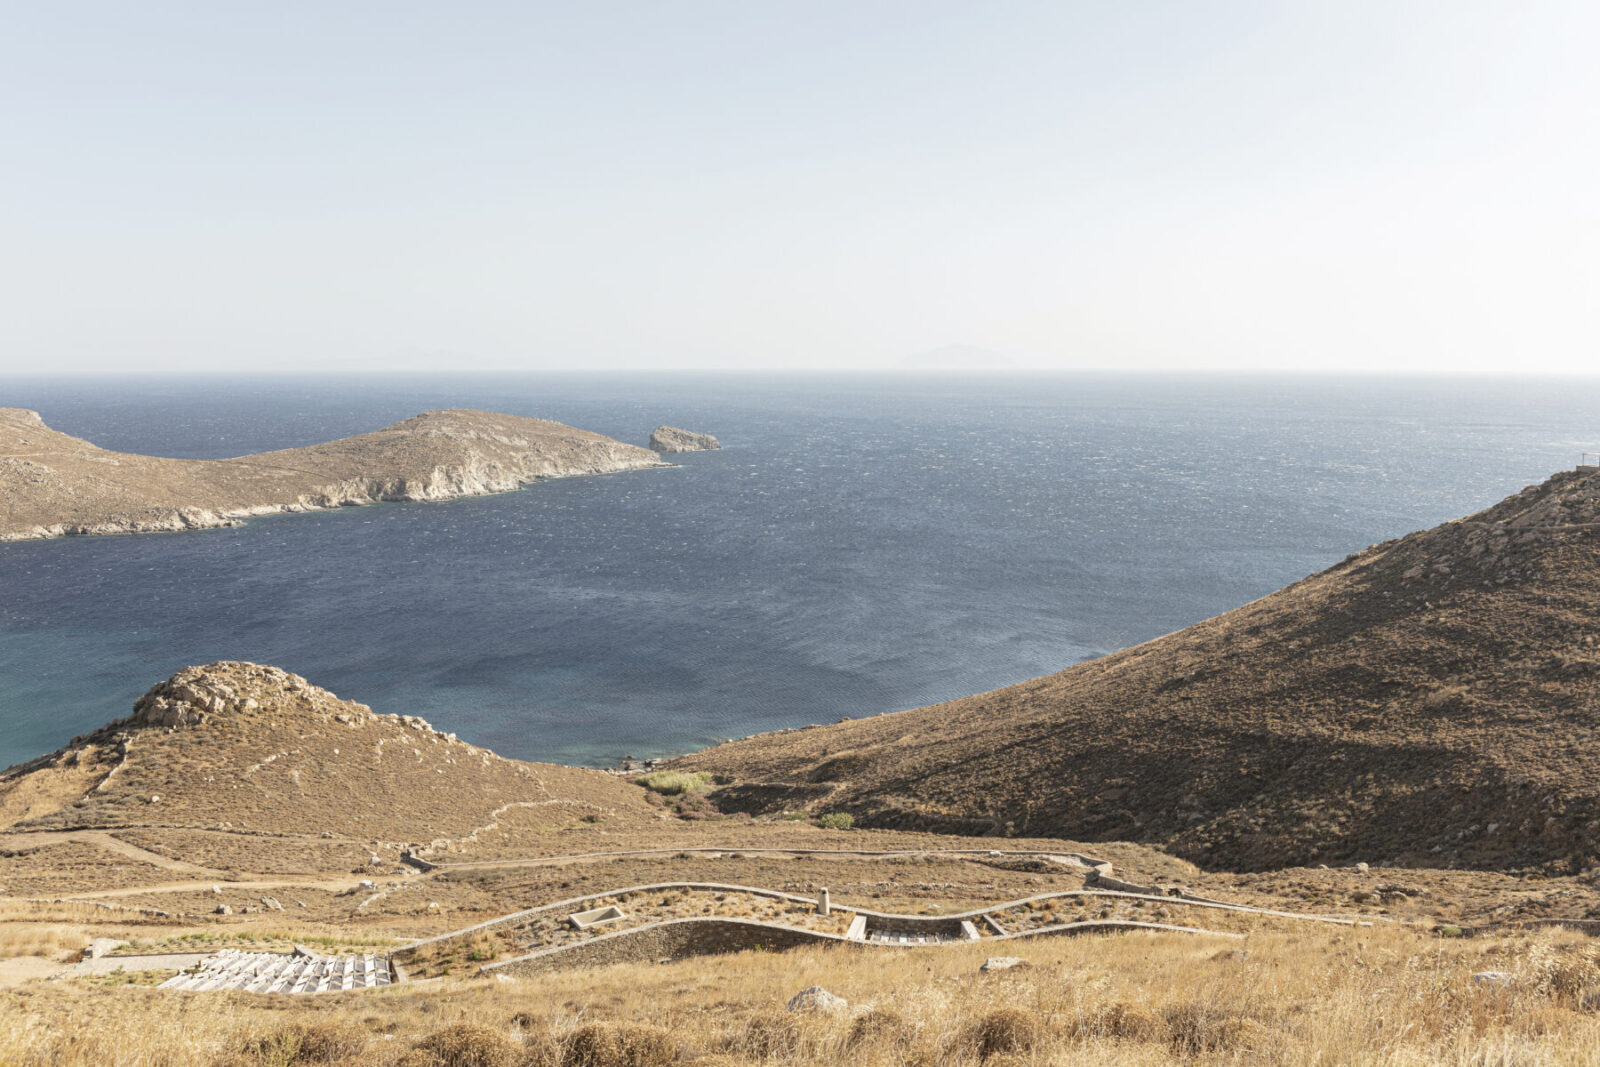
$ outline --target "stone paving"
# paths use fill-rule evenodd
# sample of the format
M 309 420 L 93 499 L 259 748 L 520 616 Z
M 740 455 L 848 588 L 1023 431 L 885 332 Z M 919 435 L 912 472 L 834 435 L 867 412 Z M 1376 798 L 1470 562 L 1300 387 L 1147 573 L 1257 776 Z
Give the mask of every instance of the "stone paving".
M 205 991 L 233 990 L 256 993 L 312 994 L 376 988 L 389 985 L 391 978 L 387 959 L 370 954 L 359 956 L 327 957 L 297 951 L 293 954 L 254 953 L 231 949 L 225 949 L 202 960 L 198 971 L 181 973 L 161 984 L 162 989 Z

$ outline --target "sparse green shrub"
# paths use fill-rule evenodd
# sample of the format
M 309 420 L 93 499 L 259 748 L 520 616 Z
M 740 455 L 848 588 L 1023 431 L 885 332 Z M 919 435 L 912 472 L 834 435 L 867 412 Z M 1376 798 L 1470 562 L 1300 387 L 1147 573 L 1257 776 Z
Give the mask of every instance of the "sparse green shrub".
M 636 783 L 653 792 L 668 796 L 677 796 L 682 794 L 703 792 L 712 781 L 713 775 L 708 772 L 658 771 L 633 779 Z
M 851 829 L 854 825 L 854 819 L 852 815 L 846 812 L 830 812 L 819 817 L 818 824 L 821 828 L 832 829 Z

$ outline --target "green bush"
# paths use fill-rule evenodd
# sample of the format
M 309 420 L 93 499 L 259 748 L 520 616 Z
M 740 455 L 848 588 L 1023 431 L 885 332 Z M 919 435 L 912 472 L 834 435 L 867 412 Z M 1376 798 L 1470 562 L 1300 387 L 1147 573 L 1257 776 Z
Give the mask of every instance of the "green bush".
M 832 812 L 822 815 L 818 820 L 818 826 L 829 829 L 851 829 L 854 825 L 854 819 L 851 814 L 844 812 Z
M 708 772 L 658 771 L 634 779 L 638 784 L 654 792 L 669 796 L 703 792 L 712 781 L 713 775 Z

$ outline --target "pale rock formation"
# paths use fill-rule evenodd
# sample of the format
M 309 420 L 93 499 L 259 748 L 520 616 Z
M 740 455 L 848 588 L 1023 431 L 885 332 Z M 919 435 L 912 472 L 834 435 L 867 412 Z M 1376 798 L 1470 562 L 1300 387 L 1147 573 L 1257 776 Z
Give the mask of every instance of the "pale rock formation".
M 835 1014 L 843 1011 L 848 1007 L 848 1003 L 844 998 L 834 995 L 821 987 L 813 985 L 802 990 L 789 1000 L 787 1007 L 788 1012 L 814 1012 L 826 1014 Z
M 979 969 L 984 972 L 995 972 L 1026 965 L 1027 961 L 1021 957 L 1005 956 L 1001 957 L 989 957 Z

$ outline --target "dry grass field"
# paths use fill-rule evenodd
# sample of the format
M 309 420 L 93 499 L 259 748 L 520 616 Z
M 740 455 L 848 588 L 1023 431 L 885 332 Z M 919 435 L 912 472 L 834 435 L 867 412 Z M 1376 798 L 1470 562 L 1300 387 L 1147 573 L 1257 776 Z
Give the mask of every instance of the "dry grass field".
M 1445 940 L 1401 927 L 1261 932 L 1241 942 L 1141 934 L 1042 941 L 1019 947 L 1025 966 L 983 974 L 981 946 L 884 952 L 823 948 L 609 968 L 516 980 L 453 979 L 371 993 L 304 998 L 168 993 L 76 980 L 27 988 L 0 1000 L 0 1063 L 75 1067 L 116 1063 L 139 1067 L 337 1063 L 617 1067 L 680 1063 L 721 1064 L 1001 1065 L 1039 1064 L 1550 1065 L 1600 1062 L 1600 976 L 1595 945 L 1578 935 L 1557 931 Z M 786 1001 L 810 985 L 820 985 L 849 1002 L 837 1013 L 786 1012 Z M 1475 971 L 1509 972 L 1506 984 L 1473 981 Z

